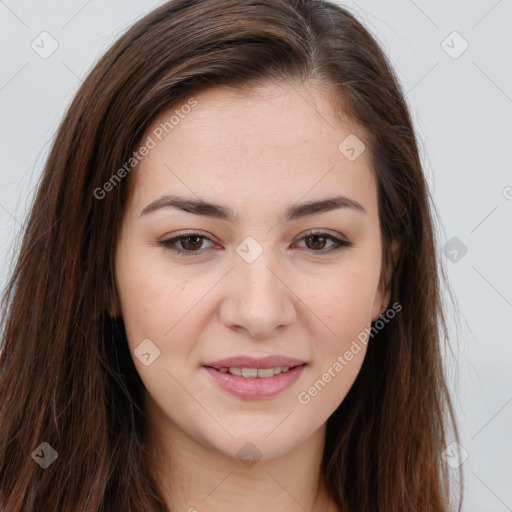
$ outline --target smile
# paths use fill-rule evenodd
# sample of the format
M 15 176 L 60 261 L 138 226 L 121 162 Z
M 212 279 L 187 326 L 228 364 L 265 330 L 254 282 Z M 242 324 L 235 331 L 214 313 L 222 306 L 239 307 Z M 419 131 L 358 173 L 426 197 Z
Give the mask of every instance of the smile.
M 243 368 L 235 367 L 223 368 L 219 368 L 219 371 L 225 373 L 229 373 L 233 375 L 241 376 L 247 378 L 252 378 L 256 377 L 261 378 L 267 378 L 284 373 L 289 371 L 290 367 L 286 366 L 282 367 L 279 366 L 271 368 Z
M 202 367 L 219 387 L 230 394 L 243 399 L 261 399 L 272 398 L 290 387 L 301 375 L 305 369 L 306 364 L 301 364 L 293 367 L 252 368 L 242 367 L 225 367 L 217 369 L 212 367 L 204 366 Z

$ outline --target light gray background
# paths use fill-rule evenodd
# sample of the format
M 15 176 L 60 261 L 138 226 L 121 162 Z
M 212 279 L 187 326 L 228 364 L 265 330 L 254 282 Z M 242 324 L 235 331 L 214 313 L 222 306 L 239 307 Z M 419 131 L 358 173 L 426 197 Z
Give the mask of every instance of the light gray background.
M 387 51 L 407 94 L 420 142 L 423 163 L 441 219 L 439 249 L 455 236 L 468 248 L 465 254 L 450 245 L 451 259 L 442 256 L 461 313 L 456 323 L 453 308 L 448 308 L 455 359 L 447 361 L 462 437 L 461 444 L 470 456 L 463 464 L 466 491 L 464 512 L 512 512 L 512 285 L 512 154 L 512 0 L 458 2 L 410 0 L 369 1 L 344 3 L 370 30 Z M 0 110 L 1 114 L 0 217 L 0 284 L 3 288 L 12 262 L 13 250 L 53 135 L 63 114 L 83 77 L 102 53 L 133 21 L 163 2 L 134 0 L 37 1 L 0 0 Z M 44 30 L 50 33 L 60 46 L 49 58 L 43 60 L 30 46 Z M 449 35 L 456 30 L 470 46 L 457 59 L 450 56 L 462 48 L 463 41 Z

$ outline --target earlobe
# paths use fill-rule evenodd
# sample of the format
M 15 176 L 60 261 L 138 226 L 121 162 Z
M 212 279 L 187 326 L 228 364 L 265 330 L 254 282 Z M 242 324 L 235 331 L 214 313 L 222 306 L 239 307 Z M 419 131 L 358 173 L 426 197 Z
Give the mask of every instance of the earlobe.
M 119 315 L 119 310 L 117 307 L 113 306 L 112 306 L 108 308 L 108 310 L 109 316 L 114 319 L 116 319 Z
M 375 301 L 372 313 L 372 321 L 376 321 L 386 310 L 388 306 L 390 298 L 391 292 L 390 287 L 388 287 L 384 294 L 378 292 L 378 296 Z
M 400 241 L 396 239 L 394 239 L 391 244 L 391 251 L 393 263 L 393 270 L 396 268 L 400 254 L 400 250 L 401 246 Z
M 387 309 L 391 298 L 391 282 L 394 270 L 396 268 L 400 254 L 400 243 L 398 240 L 394 239 L 391 244 L 392 265 L 384 269 L 384 274 L 381 279 L 379 290 L 377 294 L 372 313 L 372 321 L 376 321 Z
M 108 312 L 111 318 L 115 319 L 116 318 L 120 316 L 121 310 L 120 312 L 119 302 L 117 298 L 117 293 L 111 288 L 110 287 L 109 294 L 109 301 Z
M 112 307 L 108 309 L 109 315 L 112 319 L 115 319 L 119 316 L 119 312 L 118 308 L 112 308 Z

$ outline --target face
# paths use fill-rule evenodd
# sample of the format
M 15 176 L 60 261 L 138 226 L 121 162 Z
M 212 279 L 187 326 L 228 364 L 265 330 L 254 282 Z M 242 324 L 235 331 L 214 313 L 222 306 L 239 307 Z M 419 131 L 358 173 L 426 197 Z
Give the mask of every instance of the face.
M 268 84 L 245 94 L 218 86 L 194 95 L 190 108 L 175 106 L 155 120 L 143 140 L 152 139 L 151 148 L 130 175 L 130 192 L 116 251 L 115 274 L 119 300 L 112 312 L 123 316 L 133 360 L 146 389 L 147 411 L 162 432 L 178 431 L 202 445 L 234 458 L 247 441 L 256 445 L 263 459 L 285 454 L 319 430 L 343 400 L 361 368 L 367 347 L 357 337 L 376 320 L 388 301 L 387 293 L 379 287 L 382 254 L 376 180 L 371 168 L 369 150 L 363 150 L 364 131 L 348 119 L 336 118 L 326 93 L 317 87 Z M 179 113 L 169 129 L 169 120 L 177 109 Z M 167 133 L 160 127 L 167 122 Z

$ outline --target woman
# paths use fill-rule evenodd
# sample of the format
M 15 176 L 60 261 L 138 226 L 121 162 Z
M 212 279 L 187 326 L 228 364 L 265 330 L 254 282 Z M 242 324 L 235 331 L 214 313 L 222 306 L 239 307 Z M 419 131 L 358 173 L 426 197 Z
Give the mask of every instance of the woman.
M 457 430 L 442 364 L 440 342 L 444 324 L 429 198 L 410 117 L 395 75 L 377 43 L 349 12 L 330 2 L 277 0 L 177 0 L 166 3 L 135 24 L 98 62 L 76 95 L 57 133 L 30 216 L 16 267 L 4 297 L 4 327 L 0 365 L 0 498 L 4 512 L 45 510 L 88 511 L 242 510 L 379 511 L 448 511 L 450 487 L 442 452 L 448 445 L 446 419 Z

